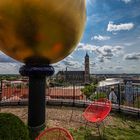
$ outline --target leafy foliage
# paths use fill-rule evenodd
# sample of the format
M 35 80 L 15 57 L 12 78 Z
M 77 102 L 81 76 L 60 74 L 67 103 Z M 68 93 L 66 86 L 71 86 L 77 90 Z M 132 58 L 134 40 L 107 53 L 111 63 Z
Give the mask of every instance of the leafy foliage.
M 106 93 L 101 92 L 101 93 L 92 94 L 90 97 L 91 100 L 96 100 L 102 98 L 106 98 L 107 97 Z
M 16 116 L 10 113 L 0 113 L 0 140 L 30 140 L 29 135 L 28 127 Z
M 97 85 L 93 83 L 89 85 L 87 85 L 82 89 L 81 90 L 84 95 L 85 95 L 88 100 L 89 98 L 96 90 Z

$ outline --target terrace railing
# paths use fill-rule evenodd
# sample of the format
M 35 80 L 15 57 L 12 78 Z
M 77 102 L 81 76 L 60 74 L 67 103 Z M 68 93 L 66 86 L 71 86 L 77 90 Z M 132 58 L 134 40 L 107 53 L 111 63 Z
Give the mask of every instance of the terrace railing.
M 61 105 L 76 106 L 80 106 L 84 107 L 91 103 L 94 100 L 105 97 L 109 99 L 109 94 L 111 90 L 111 87 L 109 86 L 98 88 L 97 88 L 96 92 L 91 93 L 91 95 L 87 98 L 82 91 L 83 87 L 84 89 L 84 84 L 75 83 L 55 84 L 57 83 L 53 84 L 49 85 L 48 87 L 46 83 L 46 104 Z M 112 104 L 113 109 L 117 109 L 119 111 L 125 111 L 137 114 L 139 117 L 140 115 L 140 84 L 132 83 L 128 83 L 124 84 L 114 85 L 114 91 L 117 97 L 117 102 Z M 27 105 L 28 103 L 28 80 L 7 81 L 6 81 L 5 80 L 1 81 L 0 96 L 0 104 L 1 106 L 10 105 Z

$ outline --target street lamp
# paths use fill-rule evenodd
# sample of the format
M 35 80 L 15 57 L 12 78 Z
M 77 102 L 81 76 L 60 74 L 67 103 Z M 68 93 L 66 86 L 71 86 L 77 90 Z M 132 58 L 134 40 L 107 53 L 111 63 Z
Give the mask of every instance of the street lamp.
M 24 76 L 29 76 L 29 94 L 28 117 L 28 124 L 32 131 L 36 130 L 39 131 L 45 126 L 45 77 L 53 75 L 54 71 L 53 67 L 49 64 L 55 63 L 63 59 L 71 53 L 74 49 L 79 41 L 80 41 L 85 24 L 86 18 L 86 0 L 0 0 L 0 47 L 3 52 L 13 58 L 26 64 L 20 68 L 20 74 Z

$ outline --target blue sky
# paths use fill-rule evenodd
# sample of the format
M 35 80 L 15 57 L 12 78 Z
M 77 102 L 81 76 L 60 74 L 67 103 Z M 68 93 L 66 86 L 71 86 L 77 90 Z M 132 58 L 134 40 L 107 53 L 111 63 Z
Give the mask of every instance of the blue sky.
M 86 52 L 88 52 L 90 57 L 90 67 L 91 73 L 139 73 L 140 67 L 140 0 L 87 0 L 87 20 L 86 25 L 82 39 L 73 53 L 62 61 L 58 63 L 54 64 L 56 71 L 61 70 L 65 70 L 66 66 L 70 70 L 84 70 L 84 57 Z M 2 53 L 0 53 L 0 73 L 18 73 L 18 68 L 22 65 L 14 61 Z

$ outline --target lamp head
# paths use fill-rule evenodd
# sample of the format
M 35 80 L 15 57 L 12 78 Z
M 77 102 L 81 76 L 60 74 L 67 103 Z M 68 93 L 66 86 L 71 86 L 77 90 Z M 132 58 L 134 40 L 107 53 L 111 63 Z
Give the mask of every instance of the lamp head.
M 37 57 L 40 62 L 45 60 L 49 64 L 57 62 L 63 59 L 73 51 L 80 39 L 82 35 L 85 24 L 86 18 L 86 7 L 85 0 L 0 0 L 0 48 L 4 53 L 17 60 L 23 62 L 29 62 L 34 63 Z

